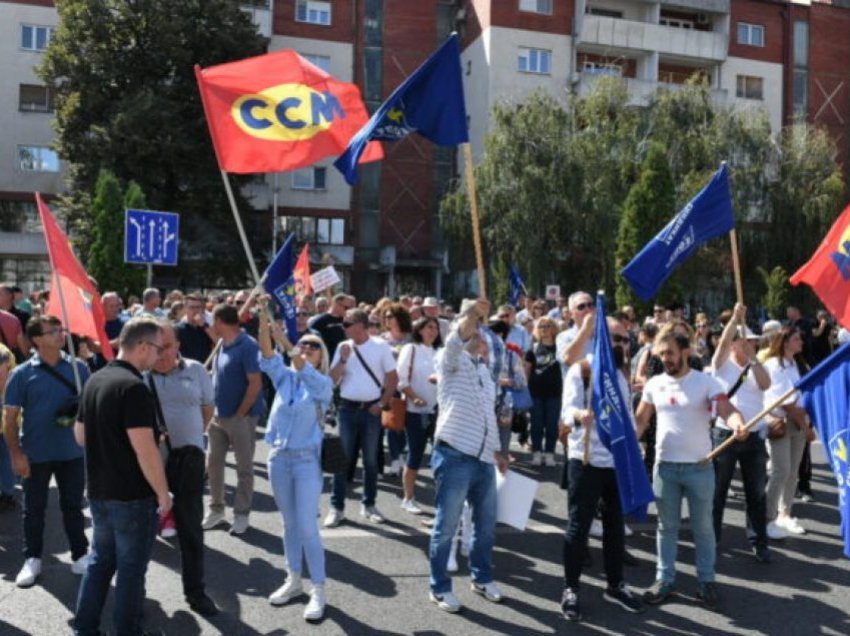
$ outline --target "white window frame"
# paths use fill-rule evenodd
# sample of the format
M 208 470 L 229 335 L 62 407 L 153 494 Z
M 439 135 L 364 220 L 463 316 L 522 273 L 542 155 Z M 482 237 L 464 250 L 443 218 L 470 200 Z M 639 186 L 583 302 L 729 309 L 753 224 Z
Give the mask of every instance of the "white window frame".
M 295 7 L 295 21 L 322 26 L 332 26 L 332 3 L 326 0 L 296 0 Z M 325 14 L 327 17 L 326 21 L 322 20 Z
M 32 172 L 57 173 L 61 171 L 61 166 L 58 153 L 46 146 L 30 145 L 18 145 L 17 150 L 18 160 L 17 164 L 19 169 L 24 172 Z M 55 159 L 56 169 L 50 169 L 48 163 L 51 158 L 50 155 L 44 156 L 49 152 Z M 26 150 L 31 156 L 32 160 L 32 164 L 25 164 L 28 158 L 23 155 Z
M 336 217 L 335 218 L 325 217 L 316 217 L 315 240 L 316 244 L 331 245 L 345 245 L 345 219 Z
M 736 35 L 738 44 L 763 48 L 766 40 L 766 29 L 764 25 L 755 24 L 743 22 L 738 22 L 736 28 Z M 755 43 L 754 34 L 760 32 L 761 43 Z
M 677 18 L 662 17 L 658 20 L 660 25 L 675 28 L 680 28 L 688 30 L 692 30 L 696 27 L 694 21 L 685 19 Z
M 552 71 L 552 51 L 547 49 L 541 49 L 529 47 L 518 47 L 517 68 L 519 72 L 543 75 L 551 75 Z
M 519 0 L 519 11 L 547 15 L 553 15 L 553 0 Z
M 601 62 L 589 60 L 584 60 L 582 67 L 582 72 L 595 76 L 600 76 L 623 77 L 623 69 L 621 65 L 605 62 Z
M 764 78 L 759 76 L 753 76 L 740 74 L 736 76 L 736 97 L 740 98 L 756 100 L 764 100 Z M 751 84 L 758 84 L 760 88 L 758 96 L 753 96 L 750 91 Z
M 44 51 L 49 44 L 53 34 L 53 27 L 45 25 L 40 25 L 25 23 L 20 24 L 20 37 L 19 42 L 21 50 L 40 52 Z M 25 46 L 23 34 L 25 28 L 32 29 L 32 33 L 30 46 Z M 45 32 L 45 37 L 44 46 L 39 48 L 37 44 L 38 40 L 38 32 L 42 30 Z
M 331 60 L 330 56 L 307 53 L 301 53 L 300 55 L 315 66 L 328 73 L 331 73 L 330 68 Z
M 323 191 L 327 190 L 327 168 L 320 166 L 312 166 L 312 167 L 296 170 L 292 172 L 292 177 L 291 188 L 294 190 L 309 191 Z M 321 187 L 316 187 L 317 175 L 321 172 L 324 185 Z

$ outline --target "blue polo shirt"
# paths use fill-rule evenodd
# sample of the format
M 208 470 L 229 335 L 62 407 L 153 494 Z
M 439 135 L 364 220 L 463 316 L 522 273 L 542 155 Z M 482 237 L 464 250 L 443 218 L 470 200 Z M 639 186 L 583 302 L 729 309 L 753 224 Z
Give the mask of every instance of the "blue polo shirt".
M 72 427 L 61 427 L 55 423 L 56 413 L 73 397 L 72 389 L 43 369 L 45 364 L 36 353 L 30 359 L 16 367 L 9 376 L 6 389 L 5 402 L 6 406 L 20 407 L 22 411 L 21 448 L 31 463 L 72 460 L 83 456 L 83 450 L 75 440 Z M 70 357 L 63 353 L 62 358 L 53 368 L 73 385 L 75 381 Z M 78 359 L 77 364 L 83 385 L 90 376 L 87 366 Z
M 232 417 L 236 412 L 244 398 L 248 383 L 247 373 L 261 373 L 258 360 L 259 349 L 257 341 L 242 331 L 233 342 L 228 345 L 223 345 L 215 358 L 213 380 L 215 400 L 215 414 L 219 417 Z M 249 411 L 248 415 L 258 416 L 264 412 L 264 400 L 261 392 Z

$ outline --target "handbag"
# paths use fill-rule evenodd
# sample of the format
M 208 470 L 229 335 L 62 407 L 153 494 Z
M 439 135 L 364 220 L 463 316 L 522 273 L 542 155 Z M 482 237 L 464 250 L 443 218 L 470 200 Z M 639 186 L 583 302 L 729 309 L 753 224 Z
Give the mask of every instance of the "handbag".
M 406 424 L 406 399 L 402 397 L 394 397 L 390 399 L 389 410 L 382 411 L 381 418 L 382 427 L 397 432 L 404 432 Z M 415 353 L 416 349 L 414 344 L 409 368 L 408 377 L 412 377 L 413 366 L 415 358 Z
M 333 474 L 342 473 L 347 471 L 349 466 L 349 459 L 345 451 L 341 438 L 337 435 L 324 430 L 320 457 L 321 469 L 324 473 Z M 321 426 L 323 422 L 323 416 L 320 405 L 316 401 L 317 419 L 317 423 Z
M 785 436 L 787 429 L 786 418 L 769 418 L 767 428 L 767 439 L 779 439 Z
M 75 384 L 71 382 L 48 364 L 41 364 L 40 368 L 54 377 L 67 387 L 72 392 L 72 396 L 68 398 L 64 404 L 54 414 L 54 423 L 61 428 L 68 428 L 72 427 L 77 419 L 80 397 Z M 76 365 L 76 358 L 71 362 Z
M 515 411 L 525 411 L 530 410 L 533 406 L 533 399 L 527 386 L 519 389 L 513 388 L 509 388 L 512 398 L 512 406 Z M 512 381 L 514 376 L 513 367 L 513 363 L 514 355 L 509 355 L 509 372 Z

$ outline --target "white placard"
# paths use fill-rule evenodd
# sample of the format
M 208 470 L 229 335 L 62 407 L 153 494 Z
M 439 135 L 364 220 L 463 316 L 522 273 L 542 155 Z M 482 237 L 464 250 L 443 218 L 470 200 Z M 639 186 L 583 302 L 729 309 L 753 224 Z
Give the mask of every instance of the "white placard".
M 497 522 L 504 523 L 520 530 L 524 530 L 529 519 L 539 482 L 514 471 L 508 471 L 504 476 L 497 471 Z
M 341 279 L 332 265 L 315 272 L 310 277 L 311 285 L 314 293 L 318 293 L 341 282 Z
M 547 285 L 545 291 L 545 298 L 548 300 L 553 300 L 557 301 L 561 294 L 559 285 Z

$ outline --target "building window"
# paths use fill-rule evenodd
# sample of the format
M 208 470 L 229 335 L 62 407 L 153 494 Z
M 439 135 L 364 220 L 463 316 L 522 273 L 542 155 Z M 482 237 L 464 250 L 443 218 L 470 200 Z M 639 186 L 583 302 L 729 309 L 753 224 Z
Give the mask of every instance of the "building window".
M 518 70 L 523 72 L 543 74 L 550 74 L 551 70 L 551 51 L 547 50 L 527 48 L 520 47 L 518 57 Z
M 796 20 L 794 24 L 793 35 L 793 60 L 794 64 L 793 79 L 793 99 L 792 97 L 794 115 L 798 117 L 805 117 L 808 106 L 808 74 L 807 69 L 808 65 L 809 27 L 806 21 Z
M 19 87 L 19 110 L 26 112 L 41 112 L 48 113 L 54 110 L 52 91 L 44 86 L 20 84 Z
M 312 54 L 307 54 L 305 53 L 300 55 L 315 66 L 326 72 L 330 73 L 330 57 L 328 56 Z
M 47 147 L 39 146 L 18 146 L 19 168 L 24 171 L 45 172 L 59 172 L 60 169 L 58 156 L 56 152 Z
M 21 48 L 26 50 L 43 51 L 47 47 L 52 35 L 52 28 L 48 26 L 40 26 L 24 24 L 21 27 Z
M 345 220 L 340 218 L 296 217 L 286 217 L 283 221 L 283 230 L 289 232 L 294 232 L 299 242 L 340 245 L 345 244 Z
M 737 80 L 736 95 L 740 98 L 763 100 L 763 78 L 743 75 L 737 75 Z
M 296 22 L 303 22 L 320 25 L 327 26 L 331 25 L 331 3 L 327 1 L 313 0 L 297 0 L 295 18 Z
M 605 76 L 622 77 L 622 67 L 616 64 L 591 61 L 586 61 L 583 63 L 582 72 L 589 75 L 600 76 Z
M 551 15 L 552 13 L 552 0 L 519 0 L 519 7 L 520 11 L 537 13 Z
M 597 7 L 588 7 L 586 11 L 589 14 L 594 16 L 614 18 L 621 19 L 623 18 L 623 12 L 618 10 L 609 9 Z
M 678 18 L 662 17 L 658 20 L 660 25 L 691 30 L 694 29 L 694 22 L 690 20 Z
M 292 189 L 303 190 L 326 190 L 326 177 L 327 167 L 314 167 L 297 170 L 292 172 Z
M 344 219 L 336 218 L 332 219 L 326 218 L 316 218 L 316 242 L 320 244 L 324 244 L 341 245 L 345 243 L 344 230 L 345 224 Z
M 762 25 L 757 25 L 739 22 L 737 26 L 737 40 L 739 44 L 760 47 L 765 47 L 765 27 Z

